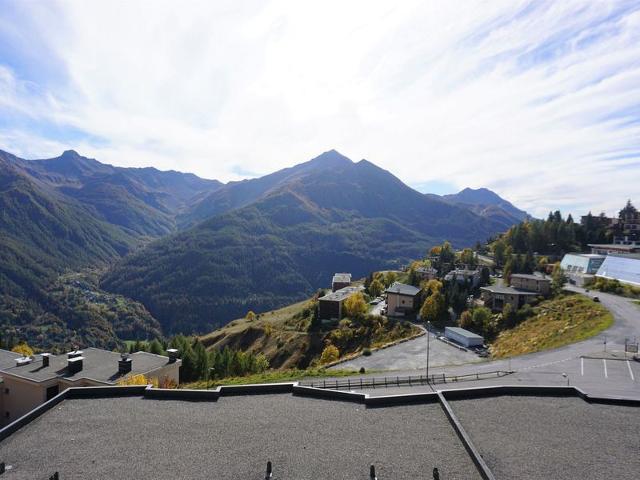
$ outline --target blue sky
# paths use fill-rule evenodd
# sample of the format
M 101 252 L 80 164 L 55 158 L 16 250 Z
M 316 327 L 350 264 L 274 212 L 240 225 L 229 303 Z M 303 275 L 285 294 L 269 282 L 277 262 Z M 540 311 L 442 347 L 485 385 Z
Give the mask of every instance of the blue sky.
M 232 1 L 136 2 L 35 1 L 0 0 L 0 148 L 27 158 L 49 158 L 71 148 L 102 161 L 123 166 L 149 166 L 186 171 L 225 181 L 263 174 L 306 160 L 333 147 L 356 161 L 365 157 L 421 191 L 448 193 L 466 187 L 489 187 L 518 206 L 540 216 L 556 208 L 580 214 L 589 210 L 613 213 L 630 197 L 640 204 L 640 3 L 621 1 L 361 2 Z

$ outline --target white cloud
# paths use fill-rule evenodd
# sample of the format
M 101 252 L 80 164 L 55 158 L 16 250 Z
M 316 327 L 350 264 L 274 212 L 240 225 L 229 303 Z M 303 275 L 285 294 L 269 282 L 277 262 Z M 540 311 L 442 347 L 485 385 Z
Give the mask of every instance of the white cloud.
M 302 161 L 333 147 L 356 160 L 365 157 L 414 186 L 439 179 L 460 186 L 489 187 L 538 216 L 557 208 L 614 212 L 629 196 L 638 195 L 640 182 L 640 11 L 623 2 L 400 2 L 194 2 L 116 2 L 68 1 L 54 4 L 16 3 L 40 41 L 63 68 L 65 81 L 49 85 L 46 78 L 24 80 L 0 58 L 0 109 L 48 124 L 87 132 L 87 137 L 64 139 L 9 125 L 0 130 L 0 146 L 34 157 L 47 156 L 54 147 L 73 148 L 106 162 L 127 166 L 151 165 L 193 172 L 206 177 L 227 180 L 238 178 L 237 171 L 269 172 Z M 0 21 L 0 34 L 9 23 Z

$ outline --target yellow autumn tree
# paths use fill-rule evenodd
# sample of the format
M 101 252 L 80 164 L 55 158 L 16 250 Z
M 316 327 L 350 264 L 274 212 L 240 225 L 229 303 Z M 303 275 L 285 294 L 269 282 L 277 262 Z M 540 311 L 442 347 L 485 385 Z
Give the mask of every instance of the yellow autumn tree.
M 33 355 L 34 353 L 33 349 L 25 342 L 23 342 L 14 346 L 11 351 L 23 355 L 24 357 L 28 357 Z
M 328 344 L 323 350 L 319 361 L 323 364 L 331 363 L 338 360 L 340 356 L 340 353 L 337 347 L 332 344 Z
M 365 315 L 368 311 L 368 306 L 361 292 L 358 292 L 345 300 L 344 305 L 345 312 L 348 317 L 353 318 L 361 317 Z
M 131 375 L 123 378 L 117 381 L 117 385 L 124 386 L 133 386 L 140 385 L 138 386 L 147 385 L 151 385 L 155 388 L 157 388 L 159 383 L 157 378 L 149 378 L 142 374 L 138 374 L 136 375 Z

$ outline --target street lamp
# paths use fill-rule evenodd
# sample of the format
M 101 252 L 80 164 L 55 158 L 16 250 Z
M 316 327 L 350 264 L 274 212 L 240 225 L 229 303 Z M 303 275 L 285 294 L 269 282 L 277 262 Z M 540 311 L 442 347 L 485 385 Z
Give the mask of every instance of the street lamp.
M 567 382 L 567 386 L 571 385 L 570 384 L 569 378 L 568 374 L 563 372 L 562 375 L 565 379 L 566 377 Z
M 430 336 L 430 328 L 431 324 L 430 321 L 427 321 L 427 364 L 426 368 L 427 384 L 429 381 L 429 356 Z

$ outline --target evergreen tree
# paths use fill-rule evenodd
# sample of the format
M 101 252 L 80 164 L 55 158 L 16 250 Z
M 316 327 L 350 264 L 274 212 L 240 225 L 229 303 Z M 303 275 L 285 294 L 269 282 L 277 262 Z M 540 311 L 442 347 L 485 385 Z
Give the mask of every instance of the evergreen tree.
M 193 350 L 195 358 L 195 373 L 198 379 L 209 379 L 209 370 L 210 366 L 209 361 L 209 357 L 204 346 L 200 341 L 196 341 Z
M 149 343 L 149 352 L 153 354 L 160 355 L 164 355 L 165 351 L 165 350 L 162 345 L 158 339 L 154 339 L 153 341 Z
M 188 382 L 197 380 L 199 379 L 196 362 L 196 357 L 193 350 L 190 345 L 187 344 L 187 346 L 184 351 L 181 352 L 181 356 L 182 364 L 180 368 L 180 374 L 181 380 Z
M 560 266 L 560 263 L 556 263 L 552 274 L 551 289 L 554 295 L 559 295 L 562 291 L 564 286 L 567 281 L 567 278 L 564 272 Z

